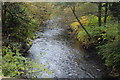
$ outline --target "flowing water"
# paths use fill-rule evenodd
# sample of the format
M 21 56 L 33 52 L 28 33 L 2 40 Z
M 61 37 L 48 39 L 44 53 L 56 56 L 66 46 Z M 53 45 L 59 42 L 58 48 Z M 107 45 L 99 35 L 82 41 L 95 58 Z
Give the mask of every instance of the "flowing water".
M 42 65 L 43 64 L 49 63 L 45 66 L 50 70 L 54 70 L 54 72 L 50 75 L 46 76 L 49 78 L 56 78 L 54 77 L 61 78 L 101 78 L 103 76 L 104 72 L 100 65 L 99 65 L 100 63 L 95 60 L 91 58 L 90 59 L 88 54 L 91 54 L 89 53 L 85 53 L 80 47 L 78 42 L 69 37 L 68 36 L 65 32 L 65 29 L 63 29 L 64 26 L 61 22 L 60 24 L 61 19 L 59 18 L 57 19 L 49 20 L 45 30 L 42 32 L 38 33 L 37 37 L 38 37 L 37 39 L 33 41 L 33 44 L 29 51 L 30 53 L 30 57 L 35 60 L 40 59 L 39 61 Z M 43 78 L 48 74 L 44 72 L 42 75 L 38 75 L 37 77 L 39 78 Z M 40 54 L 40 53 L 44 54 L 42 57 Z

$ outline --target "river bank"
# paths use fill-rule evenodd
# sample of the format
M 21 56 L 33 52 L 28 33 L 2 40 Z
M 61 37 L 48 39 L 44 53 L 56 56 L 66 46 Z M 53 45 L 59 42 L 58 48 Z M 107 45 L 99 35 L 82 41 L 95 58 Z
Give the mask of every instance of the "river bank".
M 76 23 L 78 22 L 74 22 L 68 29 L 68 31 L 69 35 L 70 35 L 78 40 L 83 48 L 88 52 L 89 52 L 93 53 L 90 55 L 94 55 L 99 56 L 100 61 L 103 61 L 104 66 L 105 66 L 107 71 L 108 71 L 107 73 L 109 77 L 118 77 L 120 76 L 119 69 L 119 60 L 116 59 L 119 59 L 119 50 L 120 50 L 118 46 L 119 46 L 119 37 L 118 30 L 118 26 L 117 24 L 119 23 L 114 23 L 108 24 L 105 26 L 98 27 L 97 25 L 92 25 L 92 27 L 89 23 L 89 25 L 84 25 L 89 32 L 91 37 L 91 40 L 89 40 L 88 36 L 85 32 L 81 27 L 76 29 L 73 29 L 81 25 L 77 24 Z M 111 30 L 114 30 L 113 34 L 111 36 Z M 113 24 L 112 26 L 110 25 Z M 69 30 L 72 29 L 71 31 Z

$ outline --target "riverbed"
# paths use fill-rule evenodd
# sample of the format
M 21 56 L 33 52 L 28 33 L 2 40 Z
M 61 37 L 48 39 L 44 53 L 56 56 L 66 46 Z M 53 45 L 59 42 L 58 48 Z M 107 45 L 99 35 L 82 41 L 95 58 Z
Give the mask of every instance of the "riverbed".
M 66 31 L 65 33 L 64 24 L 63 26 L 61 22 L 60 24 L 60 18 L 52 20 L 50 20 L 46 23 L 48 23 L 43 32 L 39 32 L 37 35 L 38 38 L 37 39 L 33 41 L 33 44 L 29 50 L 30 55 L 30 59 L 31 58 L 35 61 L 39 59 L 40 64 L 45 64 L 47 63 L 46 67 L 47 67 L 49 71 L 55 70 L 54 71 L 53 73 L 48 75 L 47 73 L 43 72 L 42 75 L 38 75 L 37 78 L 46 78 L 46 74 L 47 76 L 47 78 L 102 78 L 102 77 L 104 74 L 104 70 L 100 64 L 102 63 L 98 63 L 100 62 L 95 60 L 90 57 L 89 56 L 89 52 L 87 53 L 84 51 L 82 47 L 80 47 L 80 43 L 76 41 L 67 35 Z

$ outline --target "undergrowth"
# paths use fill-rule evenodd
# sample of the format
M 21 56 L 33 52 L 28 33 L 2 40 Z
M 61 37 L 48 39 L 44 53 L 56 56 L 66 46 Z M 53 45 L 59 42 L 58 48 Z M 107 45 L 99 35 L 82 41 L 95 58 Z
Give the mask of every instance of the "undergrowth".
M 108 17 L 108 23 L 106 25 L 102 26 L 98 26 L 97 23 L 98 23 L 97 21 L 97 17 L 93 16 L 91 16 L 88 18 L 88 22 L 87 23 L 83 23 L 84 27 L 86 28 L 90 35 L 92 39 L 90 40 L 89 41 L 88 36 L 81 26 L 79 24 L 80 28 L 76 30 L 76 28 L 74 29 L 75 28 L 71 28 L 76 32 L 77 32 L 76 35 L 77 33 L 76 37 L 82 44 L 84 48 L 88 50 L 91 49 L 92 52 L 94 50 L 91 48 L 91 44 L 93 48 L 94 46 L 94 49 L 96 49 L 98 54 L 102 56 L 102 59 L 106 60 L 105 61 L 105 65 L 112 68 L 111 72 L 113 73 L 117 73 L 115 72 L 119 73 L 114 76 L 118 76 L 119 75 L 120 77 L 120 72 L 119 74 L 120 68 L 119 70 L 120 66 L 120 38 L 119 38 L 120 36 L 118 27 L 118 23 L 111 20 L 110 21 L 110 17 Z M 72 27 L 77 27 L 78 25 L 76 26 L 74 23 L 76 22 L 72 23 L 71 27 Z
M 2 56 L 3 56 L 2 59 L 2 64 L 5 64 L 3 65 L 2 66 L 2 75 L 7 77 L 18 78 L 37 78 L 38 74 L 39 76 L 42 75 L 43 72 L 45 72 L 49 75 L 45 75 L 46 77 L 51 74 L 52 74 L 52 72 L 47 70 L 49 69 L 45 66 L 48 64 L 38 64 L 39 59 L 37 62 L 35 62 L 32 60 L 28 58 L 23 57 L 19 51 L 19 49 L 15 47 L 7 46 L 8 47 L 4 46 L 3 45 L 2 52 L 3 53 Z

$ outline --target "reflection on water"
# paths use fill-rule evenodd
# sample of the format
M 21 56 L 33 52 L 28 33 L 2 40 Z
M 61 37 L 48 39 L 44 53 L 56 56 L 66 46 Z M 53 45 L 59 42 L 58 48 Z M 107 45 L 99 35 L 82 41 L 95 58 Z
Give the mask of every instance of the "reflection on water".
M 74 43 L 75 42 L 64 33 L 64 29 L 63 28 L 59 28 L 61 27 L 60 22 L 59 22 L 56 20 L 51 20 L 48 25 L 43 34 L 41 31 L 37 36 L 41 36 L 43 37 L 36 39 L 37 40 L 33 41 L 33 44 L 29 51 L 30 52 L 32 56 L 30 57 L 33 58 L 35 60 L 40 59 L 40 63 L 44 64 L 46 63 L 50 63 L 47 66 L 49 70 L 55 70 L 55 72 L 52 72 L 54 73 L 48 76 L 50 78 L 58 77 L 56 78 L 100 78 L 102 76 L 103 72 L 101 68 L 96 63 L 96 62 L 89 59 L 87 60 L 86 61 L 85 56 L 88 56 L 79 48 L 79 44 L 78 42 Z M 45 73 L 43 73 L 42 76 L 38 76 L 40 79 L 40 77 L 45 78 L 43 77 L 47 74 Z M 40 56 L 40 53 L 47 53 L 43 55 L 43 57 Z

